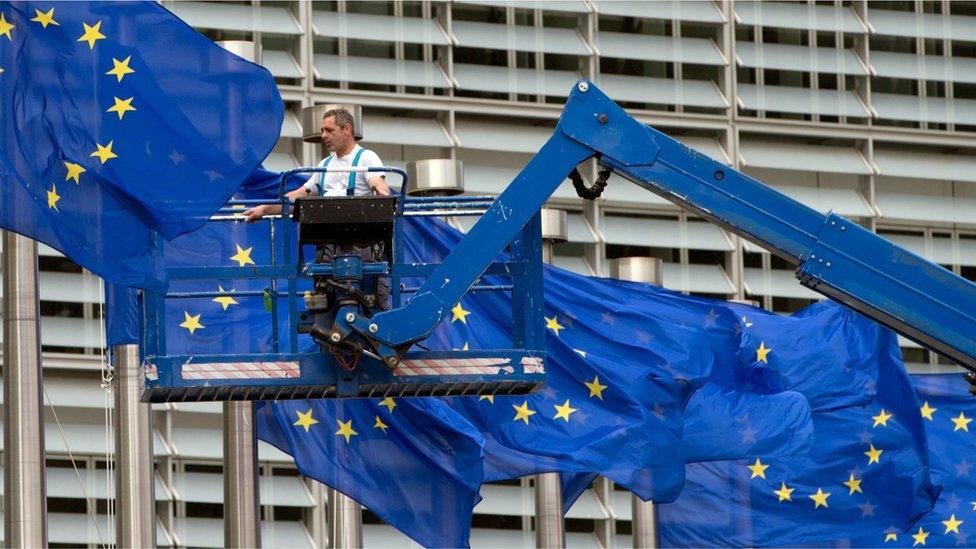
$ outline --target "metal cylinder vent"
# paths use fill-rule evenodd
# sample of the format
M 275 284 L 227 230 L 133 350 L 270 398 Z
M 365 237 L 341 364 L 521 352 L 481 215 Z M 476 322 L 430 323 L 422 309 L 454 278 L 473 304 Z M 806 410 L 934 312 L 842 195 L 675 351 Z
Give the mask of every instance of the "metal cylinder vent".
M 302 108 L 302 124 L 303 134 L 302 141 L 312 143 L 321 143 L 321 123 L 325 113 L 330 110 L 337 109 L 341 109 L 345 110 L 351 114 L 354 120 L 354 130 L 353 134 L 356 140 L 362 140 L 364 135 L 362 112 L 362 107 L 358 105 L 346 104 L 321 104 Z
M 404 192 L 410 196 L 454 196 L 464 192 L 464 182 L 463 165 L 460 160 L 442 159 L 425 159 L 407 163 L 406 168 L 408 176 L 408 184 Z

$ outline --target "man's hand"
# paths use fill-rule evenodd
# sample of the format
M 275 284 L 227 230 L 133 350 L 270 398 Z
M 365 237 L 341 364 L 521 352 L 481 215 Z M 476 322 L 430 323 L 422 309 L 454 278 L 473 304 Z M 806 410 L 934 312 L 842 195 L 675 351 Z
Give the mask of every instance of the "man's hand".
M 276 205 L 260 205 L 255 207 L 247 209 L 243 213 L 246 223 L 252 223 L 258 221 L 266 215 L 277 213 L 280 213 L 280 206 Z

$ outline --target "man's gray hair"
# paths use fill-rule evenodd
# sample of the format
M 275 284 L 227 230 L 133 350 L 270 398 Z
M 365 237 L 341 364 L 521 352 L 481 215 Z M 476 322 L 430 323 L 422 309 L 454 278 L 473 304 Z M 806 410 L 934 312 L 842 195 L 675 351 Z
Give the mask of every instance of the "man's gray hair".
M 340 128 L 348 124 L 353 135 L 357 134 L 356 133 L 355 120 L 352 114 L 347 110 L 339 108 L 340 109 L 331 109 L 325 112 L 323 116 L 323 120 L 330 117 L 334 117 L 336 123 Z

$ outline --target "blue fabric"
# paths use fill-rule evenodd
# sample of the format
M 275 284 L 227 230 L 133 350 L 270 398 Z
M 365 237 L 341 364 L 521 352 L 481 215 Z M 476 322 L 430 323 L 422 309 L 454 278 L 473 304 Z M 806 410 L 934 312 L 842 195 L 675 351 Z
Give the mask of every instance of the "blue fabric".
M 911 375 L 919 399 L 926 414 L 922 418 L 927 433 L 933 481 L 942 485 L 943 489 L 934 509 L 923 517 L 905 533 L 893 527 L 883 532 L 851 539 L 836 539 L 833 545 L 860 547 L 908 547 L 925 545 L 929 547 L 974 547 L 976 543 L 973 527 L 976 522 L 976 473 L 972 469 L 976 459 L 973 452 L 973 434 L 976 430 L 976 425 L 966 421 L 976 418 L 976 399 L 968 393 L 969 385 L 960 374 Z
M 688 464 L 686 488 L 675 502 L 659 506 L 661 546 L 765 546 L 813 544 L 907 527 L 931 509 L 940 489 L 929 478 L 927 445 L 917 398 L 901 361 L 896 335 L 842 306 L 826 302 L 812 306 L 789 318 L 756 311 L 743 323 L 744 331 L 739 355 L 742 371 L 760 387 L 784 386 L 800 390 L 811 404 L 816 438 L 809 454 L 776 458 L 760 454 L 743 461 L 722 461 Z M 825 506 L 817 507 L 811 496 L 820 493 L 830 493 Z M 773 492 L 784 487 L 792 490 L 789 500 L 782 500 Z M 859 482 L 858 492 L 843 484 L 852 476 Z M 865 452 L 882 450 L 875 464 Z M 769 349 L 759 361 L 759 348 Z M 757 458 L 763 474 L 756 473 Z
M 105 283 L 105 320 L 107 344 L 110 348 L 115 345 L 140 344 L 140 310 L 137 298 L 137 291 L 129 287 Z
M 154 2 L 58 2 L 40 5 L 11 2 L 0 7 L 6 22 L 14 26 L 7 35 L 0 35 L 0 118 L 4 119 L 0 148 L 0 226 L 44 242 L 111 282 L 159 290 L 165 287 L 164 274 L 149 234 L 152 229 L 168 239 L 197 228 L 223 203 L 270 152 L 278 138 L 284 110 L 272 76 L 266 70 L 226 52 Z M 53 22 L 42 24 L 53 7 Z
M 736 367 L 741 332 L 737 315 L 717 301 L 686 296 L 643 284 L 585 277 L 555 268 L 545 268 L 545 306 L 547 313 L 548 386 L 535 396 L 486 399 L 453 398 L 450 403 L 482 431 L 486 440 L 486 480 L 501 480 L 547 471 L 565 472 L 584 486 L 596 471 L 646 498 L 668 502 L 681 489 L 685 461 L 741 457 L 760 451 L 783 455 L 806 451 L 813 439 L 809 407 L 801 394 L 787 390 L 776 394 L 746 394 L 731 374 L 716 373 Z M 502 348 L 509 346 L 511 300 L 506 295 L 481 293 L 468 295 L 460 303 L 465 318 L 443 323 L 425 345 L 437 349 Z M 447 254 L 462 235 L 437 220 L 408 220 L 406 261 L 436 261 Z M 517 407 L 525 405 L 535 413 L 528 420 L 515 420 Z M 586 385 L 596 379 L 607 387 L 598 399 Z M 565 418 L 554 418 L 567 403 L 577 410 Z M 566 498 L 567 505 L 576 499 L 572 494 Z
M 294 457 L 299 471 L 342 492 L 363 504 L 384 520 L 422 545 L 430 547 L 467 547 L 473 506 L 481 499 L 478 494 L 483 474 L 482 437 L 458 414 L 436 399 L 398 399 L 392 409 L 375 399 L 259 402 L 255 409 L 258 436 Z M 306 431 L 300 424 L 301 414 L 310 414 L 316 422 Z M 344 423 L 357 434 L 348 437 L 342 435 Z
M 339 490 L 362 503 L 382 519 L 423 545 L 439 547 L 467 546 L 472 509 L 479 499 L 478 491 L 483 478 L 482 436 L 439 399 L 395 399 L 392 410 L 375 398 L 340 401 L 291 401 L 259 404 L 256 409 L 258 436 L 293 456 L 301 473 Z M 166 353 L 171 354 L 249 353 L 272 351 L 272 316 L 264 307 L 262 295 L 244 296 L 243 291 L 261 292 L 268 282 L 264 280 L 173 280 L 171 292 L 224 291 L 218 298 L 170 299 L 164 315 L 167 328 Z M 212 223 L 164 244 L 167 267 L 240 266 L 269 264 L 271 255 L 268 223 Z M 113 287 L 108 304 L 107 321 L 110 344 L 130 343 L 138 340 L 134 293 Z M 281 174 L 258 169 L 238 190 L 236 198 L 276 198 Z M 337 435 L 337 420 L 350 421 L 355 433 L 346 444 L 345 438 Z M 308 431 L 296 424 L 299 414 L 312 413 Z M 296 176 L 287 181 L 286 191 L 301 185 L 304 177 Z M 378 417 L 387 428 L 376 427 Z M 300 285 L 299 292 L 311 287 Z

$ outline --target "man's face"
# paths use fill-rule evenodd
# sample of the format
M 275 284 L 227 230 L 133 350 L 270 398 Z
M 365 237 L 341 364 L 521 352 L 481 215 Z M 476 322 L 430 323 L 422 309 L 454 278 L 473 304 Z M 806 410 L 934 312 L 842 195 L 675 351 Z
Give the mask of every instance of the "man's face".
M 321 126 L 321 135 L 325 148 L 330 152 L 335 152 L 345 150 L 349 140 L 353 139 L 350 126 L 346 125 L 341 127 L 337 125 L 334 115 L 323 119 Z

